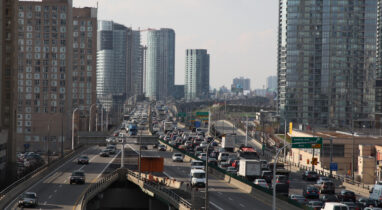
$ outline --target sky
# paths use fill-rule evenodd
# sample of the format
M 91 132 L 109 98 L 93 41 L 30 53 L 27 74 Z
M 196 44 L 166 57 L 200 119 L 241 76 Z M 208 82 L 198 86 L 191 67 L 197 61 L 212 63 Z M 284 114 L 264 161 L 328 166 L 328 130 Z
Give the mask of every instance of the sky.
M 185 49 L 206 49 L 210 55 L 210 87 L 218 88 L 224 85 L 230 88 L 233 78 L 243 76 L 251 79 L 251 88 L 262 88 L 266 82 L 266 77 L 277 74 L 277 37 L 278 15 L 278 1 L 272 0 L 74 0 L 74 7 L 96 7 L 98 1 L 98 20 L 111 20 L 134 29 L 159 28 L 173 28 L 176 34 L 175 79 L 175 84 L 184 84 L 185 54 Z M 142 43 L 146 42 L 144 34 Z

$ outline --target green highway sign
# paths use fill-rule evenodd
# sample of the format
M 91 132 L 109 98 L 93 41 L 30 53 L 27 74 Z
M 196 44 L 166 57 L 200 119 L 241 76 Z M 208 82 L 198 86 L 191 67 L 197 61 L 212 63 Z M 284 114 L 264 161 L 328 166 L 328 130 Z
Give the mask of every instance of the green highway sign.
M 178 117 L 186 117 L 186 113 L 184 112 L 179 112 L 178 115 Z
M 209 114 L 209 112 L 196 112 L 196 116 L 208 116 Z
M 322 137 L 292 137 L 292 148 L 316 148 L 320 149 L 322 146 Z

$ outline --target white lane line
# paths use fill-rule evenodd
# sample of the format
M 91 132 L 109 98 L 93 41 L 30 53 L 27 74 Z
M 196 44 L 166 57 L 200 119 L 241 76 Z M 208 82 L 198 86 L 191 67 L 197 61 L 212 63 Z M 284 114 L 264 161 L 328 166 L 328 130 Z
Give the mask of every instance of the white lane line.
M 97 180 L 99 178 L 110 165 L 112 163 L 113 163 L 116 158 L 121 152 L 120 150 L 112 159 L 112 160 L 108 162 L 108 163 L 105 167 L 96 178 Z
M 61 189 L 62 185 L 62 184 L 60 184 L 59 186 Z
M 31 189 L 35 187 L 37 185 L 44 181 L 48 178 L 53 174 L 55 173 L 64 166 L 71 162 L 80 155 L 93 148 L 91 147 L 76 155 L 68 161 L 65 162 L 65 163 L 58 167 L 46 176 L 27 189 L 26 192 L 31 191 Z M 19 196 L 18 196 L 4 208 L 7 210 L 11 205 L 15 203 L 18 198 L 19 200 Z
M 162 173 L 171 179 L 172 179 L 174 178 L 167 173 L 165 172 Z
M 127 145 L 135 152 L 138 154 L 139 154 L 139 152 L 133 148 L 130 144 L 125 144 Z
M 246 207 L 242 204 L 240 203 L 239 203 L 240 206 L 244 208 Z
M 54 192 L 55 194 L 57 191 L 57 189 L 55 189 Z
M 64 182 L 65 183 L 68 181 L 65 179 Z
M 222 192 L 216 192 L 220 195 L 222 195 Z
M 220 207 L 216 204 L 210 201 L 208 202 L 216 208 L 220 210 L 224 210 L 224 209 Z
M 231 201 L 234 200 L 230 197 L 227 198 Z
M 45 205 L 47 204 L 47 201 L 46 201 L 42 204 Z
M 49 195 L 48 199 L 51 199 L 52 197 L 52 195 Z

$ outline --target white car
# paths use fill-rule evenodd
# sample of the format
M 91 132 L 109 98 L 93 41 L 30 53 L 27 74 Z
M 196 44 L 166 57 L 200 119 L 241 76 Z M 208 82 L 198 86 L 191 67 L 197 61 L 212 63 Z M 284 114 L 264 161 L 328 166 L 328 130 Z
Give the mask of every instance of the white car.
M 204 161 L 206 160 L 207 156 L 207 154 L 205 153 L 200 153 L 198 156 L 198 158 Z
M 174 153 L 172 157 L 173 162 L 183 162 L 183 155 L 180 153 Z
M 254 182 L 254 184 L 267 189 L 269 188 L 268 184 L 265 179 L 255 179 Z

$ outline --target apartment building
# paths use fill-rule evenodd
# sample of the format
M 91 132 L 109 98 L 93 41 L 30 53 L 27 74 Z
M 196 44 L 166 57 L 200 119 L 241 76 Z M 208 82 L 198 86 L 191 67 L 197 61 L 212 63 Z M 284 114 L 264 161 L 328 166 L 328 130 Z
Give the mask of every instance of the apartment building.
M 73 55 L 72 53 L 73 61 L 72 84 L 73 109 L 78 108 L 79 110 L 79 130 L 84 131 L 89 130 L 89 123 L 91 124 L 90 129 L 95 130 L 96 99 L 96 87 L 97 43 L 97 8 L 91 8 L 87 7 L 85 8 L 73 8 Z M 92 117 L 89 117 L 91 113 Z

